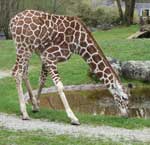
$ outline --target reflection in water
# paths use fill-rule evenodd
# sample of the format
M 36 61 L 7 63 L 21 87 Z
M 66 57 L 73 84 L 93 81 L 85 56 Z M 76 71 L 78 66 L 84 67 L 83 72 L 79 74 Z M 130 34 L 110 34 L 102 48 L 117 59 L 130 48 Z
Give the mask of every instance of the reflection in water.
M 105 115 L 119 115 L 119 111 L 114 101 L 112 95 L 107 91 L 109 90 L 102 88 L 104 89 L 99 90 L 81 91 L 67 91 L 65 92 L 69 103 L 71 107 L 74 111 L 80 112 L 93 114 L 94 115 L 98 114 Z M 136 88 L 131 90 L 131 96 L 129 99 L 129 107 L 130 113 L 128 114 L 132 117 L 141 117 L 146 118 L 150 117 L 150 88 L 146 87 L 139 87 L 141 88 Z M 50 94 L 42 95 L 41 100 L 41 106 L 53 109 L 64 109 L 63 105 L 57 93 L 52 93 Z

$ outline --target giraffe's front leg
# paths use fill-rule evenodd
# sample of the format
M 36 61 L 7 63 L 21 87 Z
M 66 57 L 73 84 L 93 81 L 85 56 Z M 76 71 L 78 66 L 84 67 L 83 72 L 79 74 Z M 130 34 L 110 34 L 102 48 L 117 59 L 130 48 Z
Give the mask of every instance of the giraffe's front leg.
M 68 117 L 70 118 L 72 126 L 73 125 L 80 125 L 78 118 L 75 116 L 69 105 L 64 92 L 63 89 L 63 85 L 61 81 L 60 82 L 60 77 L 59 77 L 56 64 L 52 62 L 51 61 L 51 64 L 49 60 L 46 65 L 47 65 L 48 70 L 54 83 L 57 88 L 59 95 L 64 106 Z
M 29 120 L 30 119 L 27 112 L 26 107 L 26 103 L 25 103 L 23 91 L 22 86 L 22 77 L 23 79 L 22 72 L 23 72 L 21 68 L 22 67 L 18 67 L 22 64 L 18 65 L 20 64 L 16 63 L 12 71 L 12 74 L 16 81 L 16 86 L 18 93 L 19 100 L 20 106 L 20 110 L 22 115 L 22 119 L 25 120 Z
M 61 81 L 58 81 L 56 84 L 57 89 L 60 97 L 62 101 L 68 116 L 71 120 L 71 124 L 74 125 L 80 125 L 78 118 L 75 116 L 70 107 L 66 98 L 65 94 L 63 90 L 63 85 Z M 53 81 L 55 81 L 54 79 Z

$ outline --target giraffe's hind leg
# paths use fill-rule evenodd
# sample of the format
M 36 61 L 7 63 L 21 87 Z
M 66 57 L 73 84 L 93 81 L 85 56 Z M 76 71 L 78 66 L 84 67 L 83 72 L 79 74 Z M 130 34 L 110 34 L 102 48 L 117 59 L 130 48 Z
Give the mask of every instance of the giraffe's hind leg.
M 39 109 L 36 98 L 33 94 L 32 92 L 32 88 L 30 82 L 28 78 L 28 64 L 26 61 L 26 66 L 25 70 L 23 74 L 23 78 L 28 92 L 30 99 L 30 100 L 32 104 L 32 111 L 34 112 L 38 112 L 39 110 Z
M 40 104 L 40 97 L 42 90 L 42 89 L 44 86 L 48 73 L 48 69 L 47 69 L 45 64 L 43 63 L 42 62 L 41 75 L 40 73 L 39 83 L 39 87 L 37 95 L 37 102 L 39 106 Z
M 45 63 L 49 73 L 50 73 L 52 79 L 57 89 L 62 102 L 64 106 L 68 117 L 70 118 L 72 126 L 73 125 L 78 125 L 80 124 L 78 119 L 74 114 L 69 105 L 64 92 L 63 89 L 63 85 L 61 81 L 60 82 L 60 77 L 59 77 L 56 64 L 55 65 L 54 61 L 48 60 L 47 59 Z

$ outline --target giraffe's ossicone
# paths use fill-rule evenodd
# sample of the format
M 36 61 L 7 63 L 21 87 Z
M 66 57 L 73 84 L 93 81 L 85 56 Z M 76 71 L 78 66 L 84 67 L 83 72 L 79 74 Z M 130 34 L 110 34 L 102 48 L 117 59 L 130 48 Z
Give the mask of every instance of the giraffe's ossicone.
M 77 118 L 72 111 L 66 99 L 65 95 L 63 91 L 63 85 L 58 74 L 57 67 L 57 62 L 68 60 L 73 52 L 79 55 L 87 62 L 90 67 L 92 72 L 96 74 L 96 75 L 105 85 L 109 89 L 117 103 L 122 115 L 127 115 L 128 103 L 128 96 L 123 87 L 118 77 L 107 60 L 104 54 L 85 25 L 81 22 L 79 18 L 50 14 L 44 12 L 33 10 L 26 10 L 19 13 L 12 18 L 10 24 L 10 30 L 12 34 L 13 39 L 16 45 L 16 62 L 13 68 L 12 73 L 16 80 L 17 87 L 19 98 L 20 103 L 20 107 L 23 119 L 29 119 L 23 94 L 22 84 L 22 80 L 24 80 L 33 106 L 33 111 L 39 111 L 39 98 L 47 76 L 49 73 L 58 91 L 58 92 L 63 103 L 68 116 L 71 120 L 71 124 L 80 124 Z M 36 99 L 33 95 L 31 86 L 27 76 L 28 72 L 28 62 L 33 52 L 37 53 L 40 57 L 42 62 L 42 66 L 40 78 L 40 84 L 38 93 Z

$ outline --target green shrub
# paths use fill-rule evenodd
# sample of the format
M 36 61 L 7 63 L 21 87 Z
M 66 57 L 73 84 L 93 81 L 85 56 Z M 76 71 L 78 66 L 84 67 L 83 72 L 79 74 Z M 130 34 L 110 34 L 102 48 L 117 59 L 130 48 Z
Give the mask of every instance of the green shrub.
M 76 15 L 81 18 L 84 22 L 85 23 L 89 26 L 91 26 L 92 22 L 91 20 L 92 14 L 93 13 L 91 7 L 89 5 L 85 4 L 80 4 L 82 5 L 78 5 Z
M 92 10 L 92 9 L 89 5 L 83 4 L 82 4 L 78 6 L 77 10 L 78 10 L 77 14 L 86 24 L 87 25 L 91 27 L 98 27 L 100 25 L 105 25 L 118 24 L 119 22 L 119 17 L 117 8 L 112 8 L 100 7 L 94 10 Z

